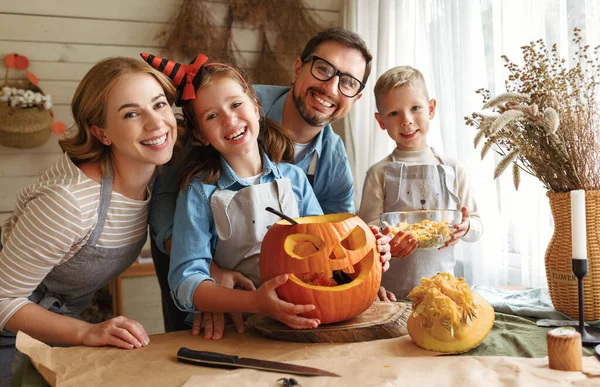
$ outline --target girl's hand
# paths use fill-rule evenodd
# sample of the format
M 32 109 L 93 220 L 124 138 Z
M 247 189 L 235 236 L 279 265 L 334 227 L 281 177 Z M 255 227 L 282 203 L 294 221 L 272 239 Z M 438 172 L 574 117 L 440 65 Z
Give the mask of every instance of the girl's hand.
M 382 271 L 384 272 L 388 270 L 389 266 L 389 260 L 391 259 L 390 246 L 390 238 L 386 235 L 382 234 L 376 226 L 370 226 L 371 231 L 372 231 L 376 238 L 378 250 L 382 264 Z
M 140 348 L 149 344 L 149 338 L 147 333 L 140 323 L 122 316 L 118 316 L 102 323 L 94 324 L 88 324 L 87 329 L 82 332 L 82 344 L 88 346 L 113 346 L 126 349 Z
M 320 324 L 320 320 L 313 318 L 308 318 L 297 316 L 299 314 L 311 311 L 315 309 L 315 305 L 297 305 L 289 303 L 280 299 L 277 294 L 275 289 L 283 284 L 288 280 L 288 276 L 284 274 L 267 281 L 260 286 L 256 293 L 259 312 L 267 315 L 285 324 L 291 328 L 296 329 L 316 328 Z
M 410 234 L 399 231 L 391 240 L 389 243 L 391 256 L 395 258 L 404 258 L 408 256 L 414 252 L 418 246 L 418 241 Z M 383 234 L 388 235 L 391 233 L 391 229 L 388 225 L 383 231 Z
M 455 230 L 453 234 L 451 239 L 446 242 L 444 246 L 440 247 L 438 250 L 457 244 L 461 238 L 465 236 L 468 231 L 470 227 L 469 211 L 466 207 L 462 207 L 461 210 L 462 214 L 462 218 L 461 223 L 453 226 L 454 230 Z
M 392 292 L 388 291 L 382 286 L 381 285 L 377 296 L 377 300 L 387 302 L 393 302 L 397 301 L 396 297 L 395 296 Z
M 203 324 L 204 326 L 204 337 L 207 339 L 219 340 L 223 337 L 225 321 L 223 313 L 202 312 L 194 314 L 194 320 L 192 330 L 192 336 L 199 336 Z M 210 269 L 211 276 L 217 284 L 232 289 L 237 286 L 250 291 L 256 290 L 252 281 L 239 272 L 222 269 L 213 262 L 211 262 Z M 230 314 L 238 332 L 241 333 L 245 331 L 245 324 L 242 313 L 232 313 Z

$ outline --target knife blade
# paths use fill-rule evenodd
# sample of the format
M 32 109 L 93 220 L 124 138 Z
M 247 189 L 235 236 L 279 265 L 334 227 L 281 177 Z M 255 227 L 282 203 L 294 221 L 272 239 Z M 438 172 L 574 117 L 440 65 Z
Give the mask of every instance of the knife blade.
M 310 376 L 328 376 L 339 377 L 340 375 L 320 369 L 286 363 L 249 358 L 242 358 L 235 355 L 227 355 L 219 353 L 206 351 L 196 351 L 182 346 L 177 353 L 177 359 L 182 362 L 198 365 L 221 368 L 247 368 L 271 371 L 276 372 Z

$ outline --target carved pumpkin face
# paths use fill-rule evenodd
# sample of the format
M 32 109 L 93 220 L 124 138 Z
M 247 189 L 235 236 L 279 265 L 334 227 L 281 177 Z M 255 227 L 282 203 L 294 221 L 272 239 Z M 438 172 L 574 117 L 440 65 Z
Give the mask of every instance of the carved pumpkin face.
M 277 289 L 278 297 L 295 304 L 312 304 L 316 306 L 315 310 L 302 316 L 319 318 L 322 324 L 346 320 L 360 314 L 372 304 L 376 296 L 380 285 L 382 269 L 375 237 L 367 225 L 358 217 L 352 214 L 342 213 L 298 218 L 294 219 L 300 224 L 292 225 L 286 220 L 277 221 L 269 230 L 263 239 L 260 257 L 260 275 L 263 282 L 282 274 L 289 274 L 289 280 Z

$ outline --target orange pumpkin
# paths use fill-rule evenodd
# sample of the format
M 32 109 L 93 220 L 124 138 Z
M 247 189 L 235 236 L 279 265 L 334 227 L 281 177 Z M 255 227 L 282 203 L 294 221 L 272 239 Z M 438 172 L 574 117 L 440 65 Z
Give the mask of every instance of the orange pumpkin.
M 382 267 L 375 237 L 367 225 L 358 216 L 348 213 L 341 213 L 293 219 L 299 223 L 294 226 L 286 220 L 277 221 L 268 231 L 263 241 L 260 256 L 260 275 L 263 282 L 282 274 L 288 274 L 290 279 L 276 290 L 280 298 L 295 304 L 312 304 L 316 306 L 315 310 L 302 315 L 306 317 L 316 317 L 324 324 L 346 320 L 360 314 L 372 304 L 376 297 L 381 281 Z

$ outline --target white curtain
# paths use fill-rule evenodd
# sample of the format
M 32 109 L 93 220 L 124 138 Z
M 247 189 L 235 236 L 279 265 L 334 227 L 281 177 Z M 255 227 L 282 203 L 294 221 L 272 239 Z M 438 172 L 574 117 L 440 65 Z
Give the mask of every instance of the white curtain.
M 574 50 L 571 44 L 573 27 L 580 27 L 587 44 L 600 45 L 600 12 L 596 0 L 344 0 L 344 26 L 360 34 L 365 40 L 374 57 L 371 75 L 361 100 L 357 102 L 346 119 L 345 126 L 354 148 L 350 155 L 354 170 L 357 205 L 360 201 L 366 169 L 391 152 L 395 144 L 378 126 L 374 118 L 375 107 L 373 88 L 377 78 L 386 70 L 397 65 L 411 65 L 424 73 L 431 96 L 437 99 L 438 107 L 428 135 L 429 145 L 467 166 L 484 225 L 484 236 L 477 243 L 460 243 L 464 260 L 456 269 L 471 284 L 545 286 L 544 252 L 553 232 L 551 215 L 545 190 L 534 177 L 523 176 L 520 190 L 515 192 L 510 172 L 493 181 L 493 170 L 498 160 L 490 155 L 481 161 L 479 149 L 473 148 L 474 128 L 464 125 L 464 117 L 482 108 L 481 98 L 474 91 L 480 88 L 488 88 L 493 96 L 504 92 L 504 81 L 508 78 L 500 57 L 506 54 L 513 62 L 522 63 L 521 47 L 536 39 L 544 39 L 548 48 L 556 42 L 564 59 L 572 58 Z

